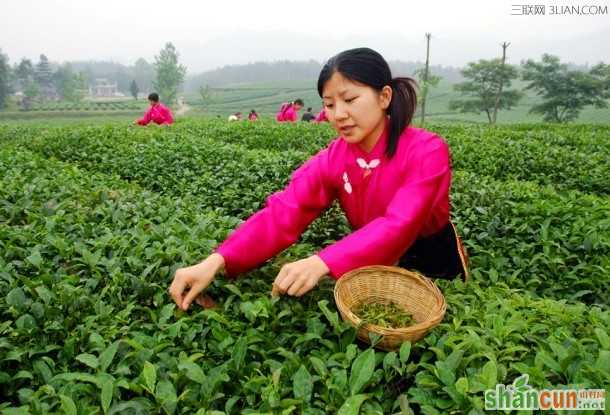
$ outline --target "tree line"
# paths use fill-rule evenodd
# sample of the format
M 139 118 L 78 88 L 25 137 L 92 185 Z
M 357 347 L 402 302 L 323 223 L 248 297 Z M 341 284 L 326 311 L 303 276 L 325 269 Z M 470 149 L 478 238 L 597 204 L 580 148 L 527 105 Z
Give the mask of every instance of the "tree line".
M 462 112 L 485 113 L 490 124 L 495 124 L 499 110 L 509 110 L 518 104 L 528 90 L 532 91 L 539 97 L 539 102 L 530 108 L 530 113 L 541 115 L 544 121 L 563 123 L 577 119 L 581 110 L 588 105 L 598 108 L 607 108 L 610 95 L 610 64 L 599 63 L 587 71 L 571 70 L 556 56 L 544 54 L 540 61 L 526 60 L 520 66 L 510 65 L 505 62 L 505 54 L 502 58 L 472 62 L 462 71 L 466 81 L 454 85 L 454 89 L 460 93 L 460 97 L 449 102 L 449 108 Z M 512 82 L 519 79 L 527 83 L 524 90 L 511 89 Z
M 484 59 L 469 63 L 461 72 L 465 80 L 453 85 L 454 90 L 459 93 L 459 97 L 449 102 L 449 109 L 467 113 L 485 113 L 490 124 L 495 124 L 499 110 L 511 110 L 525 95 L 525 91 L 532 90 L 540 101 L 530 108 L 529 113 L 542 115 L 544 121 L 562 123 L 577 119 L 581 110 L 586 106 L 593 106 L 597 108 L 607 108 L 610 95 L 610 65 L 601 62 L 587 70 L 573 69 L 560 61 L 559 57 L 544 53 L 540 61 L 529 59 L 522 62 L 520 66 L 507 64 L 507 52 L 510 42 L 502 42 L 502 58 Z M 425 102 L 429 90 L 438 84 L 440 77 L 429 70 L 431 33 L 426 33 L 427 46 L 425 67 L 415 73 L 419 79 L 421 124 L 425 121 Z M 518 79 L 526 82 L 525 90 L 511 89 L 512 83 Z
M 183 84 L 187 69 L 178 62 L 179 54 L 171 41 L 162 48 L 152 64 L 140 57 L 133 66 L 127 67 L 119 64 L 103 62 L 80 62 L 66 63 L 59 65 L 51 63 L 45 54 L 41 54 L 37 63 L 23 57 L 19 63 L 10 65 L 8 56 L 0 52 L 0 109 L 7 107 L 9 95 L 19 92 L 19 105 L 24 109 L 29 109 L 33 104 L 56 100 L 79 102 L 86 96 L 97 78 L 105 78 L 111 82 L 116 82 L 118 91 L 129 92 L 136 100 L 140 92 L 157 91 L 164 101 L 171 104 L 176 101 L 179 88 Z

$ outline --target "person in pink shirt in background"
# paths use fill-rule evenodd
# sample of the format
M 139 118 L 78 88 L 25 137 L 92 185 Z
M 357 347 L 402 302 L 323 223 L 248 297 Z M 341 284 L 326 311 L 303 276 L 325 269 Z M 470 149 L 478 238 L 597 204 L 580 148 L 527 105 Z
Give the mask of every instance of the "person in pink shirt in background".
M 249 112 L 248 119 L 250 121 L 254 121 L 258 120 L 259 116 L 257 112 L 253 109 Z
M 304 105 L 303 99 L 298 98 L 290 103 L 284 103 L 276 115 L 276 121 L 281 122 L 296 122 L 298 118 L 298 112 Z
M 159 97 L 157 93 L 151 93 L 148 97 L 149 102 L 150 106 L 143 118 L 142 118 L 133 122 L 135 124 L 144 126 L 149 124 L 151 121 L 159 125 L 171 125 L 174 121 L 170 109 L 165 106 L 159 102 Z
M 337 199 L 352 227 L 352 233 L 322 249 L 315 255 L 284 265 L 275 278 L 274 288 L 282 294 L 301 296 L 315 287 L 322 278 L 328 275 L 336 279 L 355 268 L 371 265 L 394 265 L 417 270 L 431 278 L 468 278 L 467 257 L 455 228 L 450 220 L 449 192 L 451 181 L 450 155 L 448 145 L 435 133 L 410 126 L 416 107 L 416 83 L 412 78 L 393 77 L 386 61 L 380 54 L 370 48 L 358 48 L 341 52 L 326 63 L 319 76 L 317 88 L 323 102 L 326 115 L 339 136 L 294 172 L 286 188 L 268 197 L 265 207 L 244 222 L 203 261 L 195 265 L 177 269 L 169 291 L 176 304 L 185 311 L 193 301 L 202 304 L 202 293 L 222 269 L 231 278 L 257 267 L 295 242 L 308 225 Z
M 328 120 L 324 107 L 321 110 L 316 116 L 314 120 L 314 122 L 319 123 L 323 122 L 327 122 Z

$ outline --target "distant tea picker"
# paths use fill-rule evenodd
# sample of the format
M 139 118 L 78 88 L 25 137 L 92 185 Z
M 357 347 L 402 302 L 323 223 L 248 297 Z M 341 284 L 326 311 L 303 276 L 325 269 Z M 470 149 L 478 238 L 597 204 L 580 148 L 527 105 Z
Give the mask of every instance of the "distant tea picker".
M 308 225 L 337 199 L 353 229 L 351 233 L 308 257 L 283 265 L 275 279 L 274 286 L 281 295 L 301 296 L 315 287 L 322 278 L 328 275 L 336 279 L 359 267 L 374 265 L 394 265 L 419 271 L 429 278 L 467 278 L 467 258 L 459 237 L 450 219 L 450 188 L 452 176 L 449 147 L 439 135 L 410 125 L 416 106 L 416 84 L 412 78 L 393 77 L 386 61 L 380 54 L 370 48 L 359 48 L 341 52 L 326 63 L 318 78 L 317 89 L 323 103 L 326 116 L 339 136 L 294 172 L 287 187 L 267 198 L 265 207 L 244 222 L 201 263 L 177 269 L 169 291 L 176 304 L 185 311 L 193 301 L 205 306 L 200 295 L 223 268 L 228 277 L 234 277 L 257 267 L 297 241 Z
M 281 122 L 296 122 L 298 119 L 298 112 L 304 105 L 303 99 L 298 98 L 291 102 L 282 104 L 279 110 L 276 114 L 276 121 Z
M 164 105 L 159 101 L 159 97 L 157 93 L 151 93 L 148 97 L 150 107 L 141 119 L 134 121 L 134 124 L 145 126 L 152 122 L 153 122 L 159 125 L 171 125 L 174 121 L 172 114 L 169 108 Z

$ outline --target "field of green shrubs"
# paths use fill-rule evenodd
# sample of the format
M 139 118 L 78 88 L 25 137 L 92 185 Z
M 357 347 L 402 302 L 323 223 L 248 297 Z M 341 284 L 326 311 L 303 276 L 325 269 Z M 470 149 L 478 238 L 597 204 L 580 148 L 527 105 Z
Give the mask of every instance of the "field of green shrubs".
M 454 173 L 452 192 L 453 218 L 470 253 L 472 281 L 438 281 L 449 305 L 444 321 L 419 343 L 405 343 L 397 352 L 382 352 L 355 340 L 355 330 L 340 320 L 332 295 L 333 283 L 328 280 L 302 298 L 270 298 L 271 283 L 283 263 L 307 256 L 350 231 L 337 205 L 332 207 L 313 223 L 297 244 L 252 273 L 235 280 L 218 277 L 209 290 L 219 307 L 180 312 L 166 292 L 176 268 L 202 260 L 242 220 L 263 206 L 266 196 L 286 185 L 292 171 L 335 136 L 327 125 L 279 125 L 271 122 L 239 123 L 185 119 L 168 128 L 138 128 L 119 123 L 100 125 L 38 123 L 0 126 L 0 413 L 5 414 L 385 414 L 484 414 L 484 391 L 528 373 L 530 385 L 536 388 L 610 388 L 610 127 L 602 125 L 557 126 L 541 124 L 490 127 L 476 124 L 431 124 L 426 127 L 444 136 L 452 149 Z

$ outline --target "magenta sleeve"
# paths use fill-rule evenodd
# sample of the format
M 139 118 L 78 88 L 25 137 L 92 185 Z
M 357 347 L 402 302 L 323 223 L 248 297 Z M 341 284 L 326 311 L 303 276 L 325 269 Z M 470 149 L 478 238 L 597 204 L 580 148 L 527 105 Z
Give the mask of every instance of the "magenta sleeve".
M 250 217 L 235 230 L 229 236 L 215 251 L 224 257 L 227 276 L 232 277 L 250 270 L 258 266 L 295 242 L 310 223 L 326 208 L 330 205 L 335 196 L 335 190 L 330 182 L 327 172 L 328 160 L 328 149 L 324 149 L 305 163 L 293 173 L 290 183 L 285 189 L 268 197 L 264 208 Z

